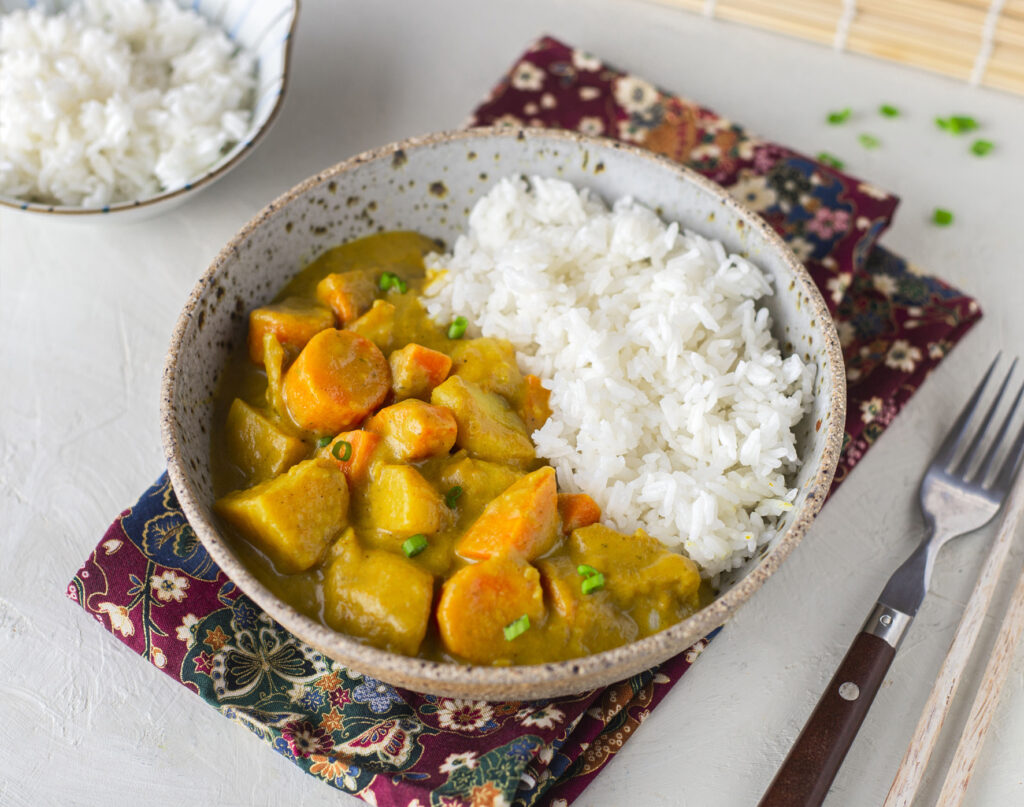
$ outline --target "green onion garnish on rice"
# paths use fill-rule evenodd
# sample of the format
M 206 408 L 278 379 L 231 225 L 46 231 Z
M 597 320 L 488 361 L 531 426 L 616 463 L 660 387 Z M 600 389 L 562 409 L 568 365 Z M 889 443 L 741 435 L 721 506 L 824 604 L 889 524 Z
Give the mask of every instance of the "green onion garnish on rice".
M 332 455 L 338 460 L 344 462 L 350 460 L 352 453 L 352 443 L 342 440 L 334 444 L 332 448 Z
M 991 152 L 995 145 L 991 141 L 980 139 L 973 142 L 970 148 L 972 153 L 978 156 L 984 156 Z
M 511 641 L 526 632 L 530 627 L 530 620 L 528 615 L 525 614 L 510 624 L 504 627 L 504 636 L 507 641 Z
M 452 322 L 448 328 L 447 335 L 449 339 L 459 339 L 464 335 L 468 326 L 468 320 L 463 316 L 457 316 Z
M 402 543 L 402 549 L 405 555 L 411 558 L 420 553 L 428 547 L 428 542 L 427 537 L 423 534 L 415 534 Z
M 832 125 L 837 125 L 843 123 L 850 118 L 853 110 L 849 107 L 840 110 L 831 112 L 827 114 L 827 122 Z
M 952 212 L 948 210 L 940 208 L 936 208 L 933 213 L 932 219 L 933 223 L 939 226 L 949 226 L 953 221 L 954 216 Z

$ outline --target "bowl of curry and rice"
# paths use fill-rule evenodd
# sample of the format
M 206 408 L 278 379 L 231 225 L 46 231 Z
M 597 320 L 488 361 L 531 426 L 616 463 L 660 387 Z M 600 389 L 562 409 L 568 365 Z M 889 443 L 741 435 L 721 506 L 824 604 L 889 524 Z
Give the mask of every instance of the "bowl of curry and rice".
M 717 185 L 665 159 L 620 143 L 566 132 L 484 129 L 420 137 L 360 155 L 315 175 L 270 204 L 233 238 L 196 285 L 177 324 L 166 364 L 162 397 L 163 438 L 173 486 L 185 513 L 212 557 L 244 592 L 301 640 L 363 673 L 421 692 L 489 699 L 548 697 L 609 684 L 669 658 L 720 625 L 757 590 L 804 535 L 826 496 L 839 454 L 845 414 L 844 372 L 836 332 L 813 282 L 779 236 Z

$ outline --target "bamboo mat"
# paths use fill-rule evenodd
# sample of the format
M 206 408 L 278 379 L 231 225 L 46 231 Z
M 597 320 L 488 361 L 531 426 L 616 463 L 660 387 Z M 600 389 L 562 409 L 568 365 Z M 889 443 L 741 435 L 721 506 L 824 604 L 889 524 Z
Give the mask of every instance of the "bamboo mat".
M 698 12 L 717 19 L 743 23 L 861 53 L 939 72 L 978 85 L 1024 94 L 1024 0 L 785 0 L 654 0 L 659 3 Z

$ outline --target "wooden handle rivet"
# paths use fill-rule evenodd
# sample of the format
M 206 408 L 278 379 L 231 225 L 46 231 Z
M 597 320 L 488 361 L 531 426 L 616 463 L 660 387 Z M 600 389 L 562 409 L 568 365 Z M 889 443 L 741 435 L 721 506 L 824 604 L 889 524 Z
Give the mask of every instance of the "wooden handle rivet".
M 860 694 L 859 686 L 852 682 L 845 682 L 839 686 L 838 693 L 842 699 L 849 701 L 856 701 Z
M 891 625 L 892 619 L 891 615 L 887 614 L 883 614 L 879 619 L 879 621 L 883 626 L 887 627 Z

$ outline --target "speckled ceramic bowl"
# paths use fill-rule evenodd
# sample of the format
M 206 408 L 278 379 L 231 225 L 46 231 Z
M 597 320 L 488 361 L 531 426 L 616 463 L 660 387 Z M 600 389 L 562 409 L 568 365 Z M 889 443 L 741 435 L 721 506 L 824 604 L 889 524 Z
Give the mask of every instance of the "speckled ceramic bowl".
M 193 291 L 176 326 L 166 364 L 162 394 L 162 433 L 172 483 L 187 517 L 214 559 L 241 589 L 292 632 L 340 662 L 395 685 L 441 695 L 491 699 L 530 699 L 583 691 L 627 677 L 675 655 L 719 625 L 763 584 L 804 535 L 827 494 L 840 450 L 845 416 L 845 377 L 837 334 L 821 297 L 804 269 L 778 236 L 757 216 L 736 203 L 722 188 L 664 158 L 618 142 L 547 130 L 487 129 L 421 137 L 357 156 L 305 181 L 267 206 L 227 244 Z M 464 230 L 470 208 L 500 177 L 517 173 L 561 177 L 611 200 L 631 194 L 670 219 L 723 242 L 730 251 L 743 252 L 774 277 L 776 292 L 765 301 L 774 319 L 774 331 L 786 350 L 797 352 L 817 365 L 814 406 L 797 431 L 802 467 L 795 481 L 800 492 L 772 544 L 729 578 L 717 599 L 698 613 L 656 635 L 610 651 L 562 663 L 509 667 L 462 666 L 406 657 L 372 648 L 309 619 L 278 599 L 241 562 L 211 511 L 210 437 L 214 390 L 233 346 L 244 343 L 249 310 L 270 300 L 286 281 L 325 250 L 347 240 L 390 229 L 413 229 L 450 243 Z
M 169 188 L 152 196 L 93 207 L 46 204 L 26 201 L 16 197 L 0 194 L 0 206 L 17 210 L 66 220 L 115 222 L 122 223 L 148 218 L 176 207 L 241 163 L 269 131 L 282 106 L 287 85 L 292 41 L 299 11 L 299 0 L 175 0 L 179 6 L 193 9 L 226 32 L 230 39 L 253 54 L 256 60 L 256 83 L 252 118 L 244 136 L 203 173 L 181 187 Z M 71 4 L 71 0 L 0 0 L 0 15 L 29 7 L 42 7 L 49 13 L 59 12 Z

